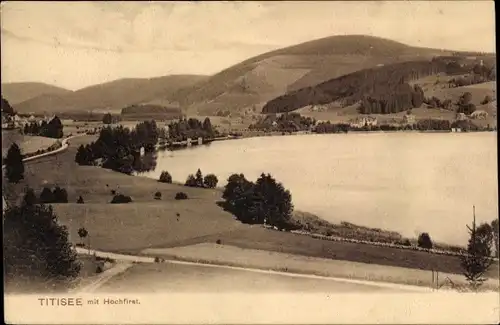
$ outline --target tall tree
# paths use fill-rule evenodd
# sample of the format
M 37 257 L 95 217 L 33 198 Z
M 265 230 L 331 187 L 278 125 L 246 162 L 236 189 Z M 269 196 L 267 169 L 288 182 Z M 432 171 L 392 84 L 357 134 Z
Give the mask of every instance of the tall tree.
M 24 178 L 24 168 L 23 159 L 21 151 L 19 147 L 16 143 L 13 143 L 9 149 L 5 160 L 6 170 L 6 175 L 9 182 L 13 183 L 17 183 Z
M 204 181 L 202 173 L 200 169 L 198 169 L 195 175 L 195 181 L 196 187 L 203 187 Z
M 474 219 L 471 227 L 467 226 L 470 236 L 467 248 L 467 252 L 461 258 L 461 264 L 464 276 L 465 276 L 472 290 L 476 291 L 486 280 L 485 274 L 494 261 L 491 258 L 492 235 L 491 230 L 491 226 L 486 227 L 483 223 L 478 227 L 476 227 L 475 216 L 475 206 L 474 209 Z M 490 231 L 490 235 L 488 235 L 488 231 Z

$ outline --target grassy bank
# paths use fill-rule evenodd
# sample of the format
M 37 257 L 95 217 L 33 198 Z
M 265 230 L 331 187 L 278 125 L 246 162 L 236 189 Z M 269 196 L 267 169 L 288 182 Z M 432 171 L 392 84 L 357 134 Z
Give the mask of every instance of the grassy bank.
M 6 156 L 8 150 L 13 143 L 16 143 L 20 148 L 23 154 L 33 153 L 39 150 L 47 149 L 56 143 L 57 139 L 50 138 L 38 136 L 32 136 L 20 134 L 18 129 L 6 131 L 7 130 L 2 130 L 2 157 Z

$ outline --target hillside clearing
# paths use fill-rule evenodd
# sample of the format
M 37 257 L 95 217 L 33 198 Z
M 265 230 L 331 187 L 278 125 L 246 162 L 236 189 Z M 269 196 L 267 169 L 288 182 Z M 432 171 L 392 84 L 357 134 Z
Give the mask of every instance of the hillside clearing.
M 2 158 L 6 155 L 8 150 L 13 143 L 16 143 L 20 147 L 22 154 L 32 153 L 42 149 L 47 149 L 57 141 L 57 139 L 50 138 L 38 136 L 32 136 L 20 134 L 18 130 L 2 130 Z

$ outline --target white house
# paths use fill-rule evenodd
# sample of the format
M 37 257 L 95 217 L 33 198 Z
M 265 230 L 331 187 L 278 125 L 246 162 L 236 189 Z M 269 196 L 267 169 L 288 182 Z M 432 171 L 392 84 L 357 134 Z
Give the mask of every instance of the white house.
M 482 110 L 476 110 L 469 116 L 473 119 L 484 119 L 488 117 L 488 113 L 486 111 Z

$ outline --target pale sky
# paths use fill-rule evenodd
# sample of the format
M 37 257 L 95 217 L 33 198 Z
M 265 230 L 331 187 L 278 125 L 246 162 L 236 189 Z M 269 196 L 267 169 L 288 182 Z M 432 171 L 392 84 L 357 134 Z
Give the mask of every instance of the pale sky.
M 1 58 L 2 82 L 39 81 L 75 90 L 90 85 L 122 78 L 162 76 L 172 74 L 213 74 L 250 57 L 272 50 L 327 36 L 351 34 L 362 34 L 383 37 L 410 45 L 446 49 L 495 52 L 494 1 L 474 1 L 314 2 L 132 2 L 16 2 L 1 3 Z

